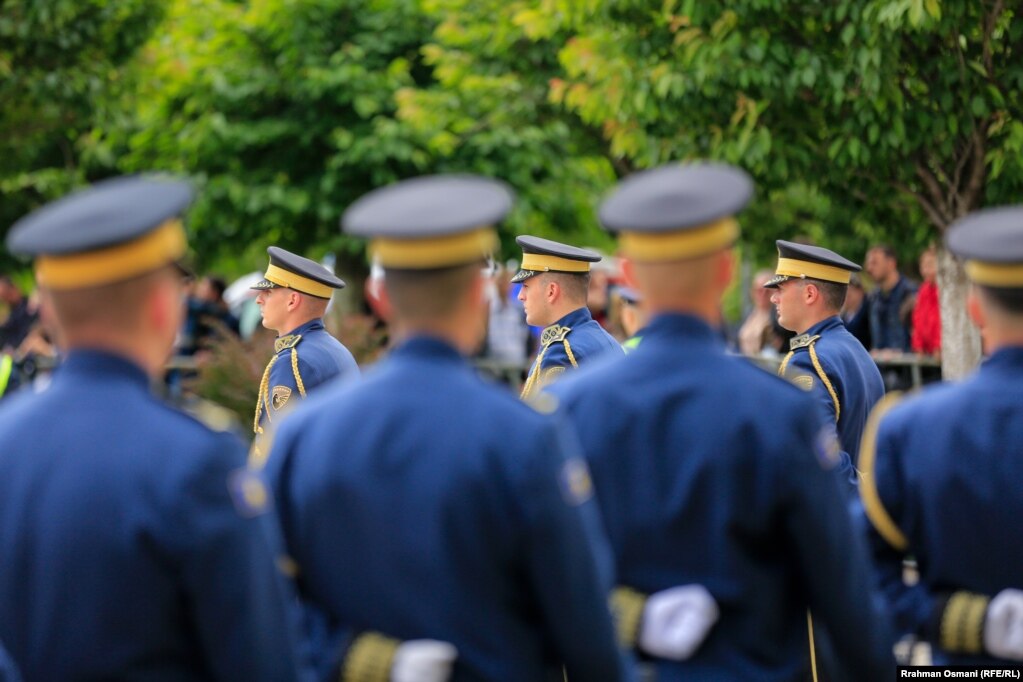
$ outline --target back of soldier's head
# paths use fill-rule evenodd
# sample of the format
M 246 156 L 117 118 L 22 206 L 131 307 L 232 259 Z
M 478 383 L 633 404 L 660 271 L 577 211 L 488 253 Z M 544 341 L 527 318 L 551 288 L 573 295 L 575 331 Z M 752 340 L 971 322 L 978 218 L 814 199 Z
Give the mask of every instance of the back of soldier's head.
M 171 306 L 168 297 L 177 295 L 182 272 L 177 264 L 187 251 L 187 242 L 180 216 L 194 197 L 191 186 L 179 180 L 158 176 L 129 176 L 104 181 L 74 193 L 41 208 L 17 222 L 8 234 L 7 243 L 12 253 L 34 257 L 37 281 L 51 302 L 59 325 L 66 334 L 87 326 L 95 330 L 108 331 L 110 336 L 134 331 L 155 319 L 170 324 L 173 310 L 153 317 L 145 309 L 158 289 L 163 291 L 164 307 Z
M 393 318 L 407 322 L 427 322 L 456 315 L 464 308 L 473 292 L 482 291 L 483 267 L 498 244 L 495 226 L 512 207 L 513 195 L 509 188 L 499 181 L 473 175 L 436 175 L 410 179 L 375 190 L 355 202 L 342 216 L 342 230 L 349 234 L 369 239 L 369 251 L 375 264 L 383 268 L 383 284 L 388 296 Z

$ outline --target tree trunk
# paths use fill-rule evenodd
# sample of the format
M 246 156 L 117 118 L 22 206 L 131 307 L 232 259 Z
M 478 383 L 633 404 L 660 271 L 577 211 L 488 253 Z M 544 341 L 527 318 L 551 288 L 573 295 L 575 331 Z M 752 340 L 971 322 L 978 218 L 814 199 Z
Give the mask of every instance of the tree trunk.
M 971 373 L 981 359 L 981 347 L 979 333 L 968 317 L 966 306 L 966 300 L 969 284 L 961 263 L 943 247 L 938 252 L 938 280 L 942 334 L 942 344 L 941 351 L 943 380 L 958 380 Z

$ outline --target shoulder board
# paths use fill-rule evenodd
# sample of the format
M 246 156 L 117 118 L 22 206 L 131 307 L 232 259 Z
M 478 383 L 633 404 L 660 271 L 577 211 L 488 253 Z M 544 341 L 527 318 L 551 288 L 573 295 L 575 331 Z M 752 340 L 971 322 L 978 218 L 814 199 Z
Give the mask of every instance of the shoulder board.
M 569 327 L 557 325 L 553 325 L 544 329 L 541 336 L 541 346 L 546 347 L 555 342 L 563 341 L 571 330 L 571 328 Z
M 276 354 L 284 350 L 293 348 L 298 344 L 302 337 L 301 335 L 286 335 L 275 340 L 274 348 Z
M 820 334 L 812 336 L 805 334 L 792 338 L 789 343 L 790 345 L 790 350 L 796 350 L 801 348 L 808 347 L 820 338 Z

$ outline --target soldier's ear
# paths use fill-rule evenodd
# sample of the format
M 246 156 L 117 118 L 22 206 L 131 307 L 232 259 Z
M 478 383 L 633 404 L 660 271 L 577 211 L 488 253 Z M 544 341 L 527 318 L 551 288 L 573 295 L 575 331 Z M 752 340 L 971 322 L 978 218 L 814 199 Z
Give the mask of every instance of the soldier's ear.
M 981 330 L 985 327 L 986 321 L 986 313 L 979 293 L 975 285 L 971 285 L 968 292 L 966 304 L 969 317 L 977 328 Z

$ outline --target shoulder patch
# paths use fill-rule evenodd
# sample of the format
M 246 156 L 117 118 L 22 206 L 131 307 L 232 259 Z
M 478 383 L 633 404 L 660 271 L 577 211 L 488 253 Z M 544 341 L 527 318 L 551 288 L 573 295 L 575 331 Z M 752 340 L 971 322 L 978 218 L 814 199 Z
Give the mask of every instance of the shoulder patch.
M 275 353 L 279 353 L 284 350 L 293 348 L 298 344 L 302 337 L 300 334 L 298 335 L 287 335 L 276 339 L 274 345 Z
M 809 375 L 798 375 L 791 378 L 791 382 L 800 388 L 806 391 L 810 391 L 813 387 L 814 383 L 814 378 Z
M 275 410 L 279 410 L 283 408 L 288 401 L 292 393 L 292 389 L 289 387 L 281 385 L 277 385 L 272 388 L 271 403 Z
M 557 410 L 559 402 L 557 398 L 549 393 L 541 391 L 530 395 L 524 398 L 525 403 L 537 412 L 544 414 L 552 414 Z
M 789 343 L 791 350 L 796 350 L 800 348 L 808 347 L 821 337 L 818 335 L 810 336 L 809 334 L 805 334 L 792 338 Z
M 265 485 L 258 474 L 254 471 L 246 467 L 233 471 L 228 478 L 228 488 L 237 511 L 242 518 L 251 518 L 266 512 L 270 505 L 270 497 Z
M 555 342 L 563 341 L 571 330 L 571 328 L 559 325 L 553 325 L 544 329 L 541 336 L 541 346 L 544 348 Z
M 571 505 L 576 506 L 584 503 L 592 496 L 593 490 L 592 482 L 587 464 L 582 458 L 574 457 L 565 461 L 560 474 L 560 483 L 565 501 Z

